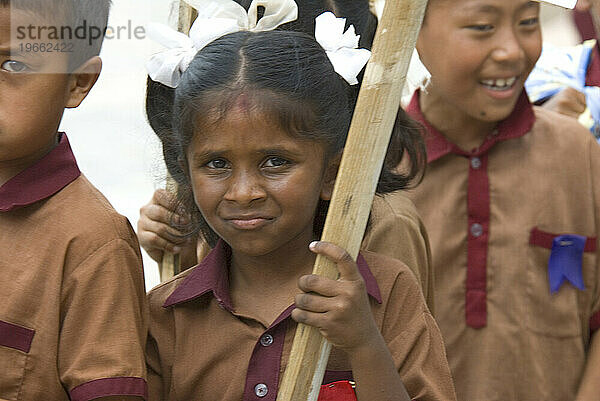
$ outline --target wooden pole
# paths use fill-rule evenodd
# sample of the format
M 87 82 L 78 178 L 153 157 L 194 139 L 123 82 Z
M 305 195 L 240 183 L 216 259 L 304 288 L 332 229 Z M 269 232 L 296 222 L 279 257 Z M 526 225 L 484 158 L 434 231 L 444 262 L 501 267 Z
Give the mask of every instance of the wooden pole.
M 178 31 L 187 34 L 189 34 L 190 29 L 193 22 L 197 14 L 196 10 L 191 6 L 183 0 L 179 0 L 179 11 L 177 23 L 177 27 Z
M 179 273 L 181 270 L 180 255 L 167 252 L 164 252 L 161 263 L 159 264 L 159 268 L 160 278 L 161 282 L 168 280 Z M 172 177 L 170 175 L 167 177 L 166 190 L 169 192 L 175 194 L 177 191 L 177 185 Z
M 387 1 L 377 30 L 371 58 L 367 67 L 337 179 L 324 230 L 322 240 L 334 243 L 344 248 L 356 260 L 368 218 L 376 186 L 399 107 L 408 68 L 426 8 L 427 0 L 397 0 Z M 288 364 L 278 394 L 277 401 L 313 401 L 317 399 L 331 347 L 316 328 L 302 324 L 298 324 Z M 334 263 L 318 255 L 313 273 L 336 279 L 339 273 Z
M 175 23 L 179 32 L 188 34 L 196 14 L 195 10 L 183 0 L 179 0 L 174 3 L 176 15 Z M 161 282 L 163 282 L 169 279 L 181 271 L 180 255 L 165 252 L 161 262 L 159 265 L 159 270 Z M 177 193 L 177 185 L 170 175 L 167 178 L 166 190 L 172 193 Z

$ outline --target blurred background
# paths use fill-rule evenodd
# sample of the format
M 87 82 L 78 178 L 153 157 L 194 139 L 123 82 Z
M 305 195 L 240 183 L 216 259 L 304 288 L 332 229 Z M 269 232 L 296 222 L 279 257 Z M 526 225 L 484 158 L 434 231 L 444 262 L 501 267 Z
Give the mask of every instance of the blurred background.
M 132 225 L 136 228 L 140 207 L 150 200 L 155 189 L 164 187 L 166 171 L 163 164 L 160 144 L 147 123 L 144 112 L 144 104 L 146 75 L 144 65 L 152 54 L 162 49 L 148 39 L 140 39 L 132 33 L 138 27 L 145 27 L 150 22 L 168 23 L 170 11 L 174 2 L 170 0 L 114 0 L 108 32 L 111 39 L 106 39 L 102 53 L 104 65 L 101 77 L 90 95 L 78 109 L 66 111 L 60 130 L 67 132 L 81 170 L 105 195 L 117 210 L 128 218 Z M 569 11 L 557 7 L 542 5 L 542 28 L 545 41 L 561 46 L 576 45 L 580 40 Z M 157 264 L 144 253 L 146 285 L 148 290 L 160 283 Z

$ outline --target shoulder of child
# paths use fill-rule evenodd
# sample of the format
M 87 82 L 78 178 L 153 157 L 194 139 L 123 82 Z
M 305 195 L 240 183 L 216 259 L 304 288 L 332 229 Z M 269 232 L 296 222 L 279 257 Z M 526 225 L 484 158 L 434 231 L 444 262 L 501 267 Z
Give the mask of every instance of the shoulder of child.
M 92 256 L 103 249 L 127 249 L 127 253 L 138 260 L 128 268 L 141 271 L 141 255 L 136 235 L 127 218 L 118 213 L 104 196 L 82 174 L 58 193 L 44 201 L 39 219 L 51 219 L 53 227 L 62 233 L 56 246 L 65 247 L 66 257 L 64 264 L 64 274 L 68 274 L 76 269 Z
M 536 122 L 532 131 L 537 134 L 542 135 L 549 141 L 558 141 L 552 142 L 552 146 L 565 146 L 571 148 L 581 146 L 589 146 L 590 142 L 596 141 L 590 131 L 582 125 L 574 118 L 546 109 L 542 107 L 534 106 Z
M 173 292 L 189 275 L 191 273 L 197 269 L 201 268 L 201 266 L 198 266 L 188 269 L 161 283 L 152 288 L 147 294 L 148 301 L 151 312 L 164 309 L 163 306 L 169 297 Z
M 404 216 L 418 220 L 420 218 L 415 205 L 402 191 L 397 191 L 381 196 L 375 196 L 373 204 L 374 212 L 379 212 L 376 214 L 392 214 L 393 216 L 400 217 Z
M 399 259 L 406 263 L 411 267 L 420 267 L 411 265 L 412 257 L 407 260 L 409 248 L 416 246 L 414 244 L 427 242 L 427 233 L 422 220 L 413 202 L 401 192 L 394 192 L 383 196 L 376 196 L 373 201 L 369 226 L 363 242 L 363 248 Z M 398 242 L 402 238 L 405 242 Z
M 364 247 L 372 251 L 399 258 L 407 256 L 390 249 L 381 250 L 377 247 L 377 243 L 386 237 L 395 235 L 404 237 L 408 236 L 412 241 L 417 241 L 426 235 L 424 225 L 420 216 L 413 202 L 402 192 L 399 191 L 381 196 L 375 196 L 371 213 L 370 227 L 365 236 Z M 400 245 L 396 248 L 400 251 L 404 248 Z
M 380 291 L 382 302 L 382 306 L 386 306 L 390 299 L 394 298 L 396 303 L 397 299 L 398 293 L 402 294 L 400 304 L 407 306 L 410 302 L 411 306 L 407 309 L 429 313 L 418 280 L 410 268 L 401 261 L 391 257 L 368 251 L 360 251 L 376 281 Z
M 60 202 L 61 206 L 57 212 L 56 219 L 70 226 L 74 236 L 80 237 L 84 236 L 90 241 L 97 241 L 104 242 L 108 239 L 122 239 L 130 242 L 137 247 L 137 241 L 131 241 L 135 235 L 126 217 L 118 213 L 102 193 L 82 174 L 81 176 L 50 200 Z

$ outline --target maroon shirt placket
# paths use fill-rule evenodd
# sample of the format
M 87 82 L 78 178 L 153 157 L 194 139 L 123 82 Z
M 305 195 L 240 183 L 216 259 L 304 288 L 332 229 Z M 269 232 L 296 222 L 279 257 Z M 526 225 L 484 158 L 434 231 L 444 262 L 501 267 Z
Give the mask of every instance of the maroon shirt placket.
M 521 137 L 530 131 L 535 121 L 535 117 L 532 106 L 525 91 L 522 92 L 512 113 L 507 119 L 499 123 L 498 127 L 484 142 L 480 147 L 470 152 L 466 152 L 450 142 L 427 121 L 420 108 L 419 102 L 420 92 L 416 91 L 407 109 L 408 114 L 423 124 L 428 132 L 427 141 L 428 163 L 450 154 L 467 158 L 469 162 L 467 197 L 467 251 L 467 267 L 465 289 L 465 315 L 466 323 L 469 327 L 478 328 L 486 327 L 487 321 L 487 266 L 488 244 L 490 228 L 490 187 L 488 171 L 488 154 L 490 150 L 496 143 L 510 139 Z
M 487 290 L 487 261 L 490 213 L 490 202 L 489 179 L 487 169 L 488 158 L 486 154 L 474 153 L 470 158 L 467 197 L 468 223 L 466 291 L 465 298 L 465 316 L 467 325 L 474 328 L 485 327 L 487 320 L 486 298 Z
M 275 401 L 278 393 L 280 366 L 283 352 L 288 320 L 294 307 L 290 305 L 263 334 L 259 339 L 255 346 L 248 365 L 246 380 L 243 397 L 243 401 L 254 401 L 258 400 L 271 401 Z

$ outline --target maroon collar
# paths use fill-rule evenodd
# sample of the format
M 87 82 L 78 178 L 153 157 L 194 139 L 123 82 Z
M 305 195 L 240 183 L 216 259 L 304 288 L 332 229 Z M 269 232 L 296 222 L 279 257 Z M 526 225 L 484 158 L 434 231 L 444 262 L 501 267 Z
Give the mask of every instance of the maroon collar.
M 591 59 L 588 65 L 586 77 L 586 81 L 585 86 L 600 86 L 600 53 L 598 50 L 598 46 L 594 46 L 593 51 L 592 49 Z
M 12 178 L 0 187 L 0 212 L 11 211 L 20 207 L 27 206 L 44 199 L 48 198 L 61 190 L 81 175 L 65 133 L 59 133 L 60 139 L 58 145 L 37 162 Z
M 163 307 L 168 307 L 181 304 L 200 297 L 211 292 L 214 297 L 223 307 L 232 312 L 233 308 L 229 292 L 229 287 L 228 268 L 231 251 L 230 247 L 220 239 L 216 246 L 205 258 L 199 265 L 195 267 L 187 277 L 176 288 L 166 300 Z M 358 268 L 365 282 L 368 294 L 379 303 L 382 303 L 380 291 L 375 278 L 362 255 L 359 255 L 357 261 Z
M 480 156 L 486 153 L 498 142 L 516 138 L 523 136 L 531 130 L 535 121 L 535 115 L 531 104 L 525 91 L 523 91 L 517 102 L 513 111 L 509 117 L 499 123 L 494 135 L 488 136 L 482 145 L 472 152 L 468 152 L 461 149 L 450 141 L 427 121 L 420 108 L 419 98 L 421 93 L 417 90 L 413 96 L 411 101 L 407 109 L 407 113 L 412 117 L 424 125 L 427 131 L 426 136 L 426 142 L 428 157 L 428 162 L 430 163 L 450 153 L 466 156 Z

